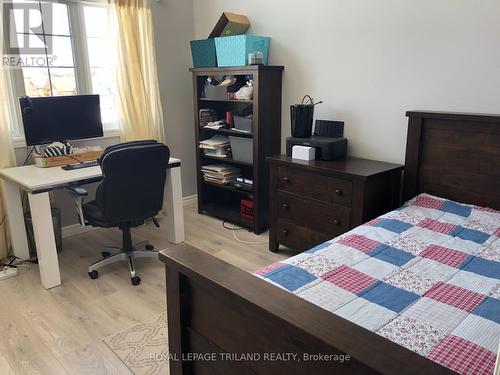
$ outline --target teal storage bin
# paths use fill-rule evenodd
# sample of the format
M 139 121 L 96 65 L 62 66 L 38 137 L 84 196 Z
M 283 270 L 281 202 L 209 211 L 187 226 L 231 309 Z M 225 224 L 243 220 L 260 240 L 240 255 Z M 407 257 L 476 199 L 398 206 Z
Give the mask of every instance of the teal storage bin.
M 216 47 L 214 38 L 209 39 L 195 40 L 190 42 L 191 44 L 191 48 L 193 64 L 193 68 L 217 67 Z
M 268 59 L 270 42 L 270 38 L 266 37 L 251 35 L 237 35 L 235 36 L 219 37 L 215 39 L 217 58 L 217 63 L 219 67 L 238 66 L 243 66 L 248 65 L 248 54 L 252 52 L 263 52 L 263 61 L 266 66 L 268 63 Z

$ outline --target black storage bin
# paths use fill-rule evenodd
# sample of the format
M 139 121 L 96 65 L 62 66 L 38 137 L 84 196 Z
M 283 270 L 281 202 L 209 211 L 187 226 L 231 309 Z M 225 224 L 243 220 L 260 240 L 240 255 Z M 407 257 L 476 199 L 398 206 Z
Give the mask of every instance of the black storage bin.
M 56 244 L 57 252 L 61 252 L 63 247 L 62 244 L 62 233 L 61 210 L 58 208 L 51 208 L 54 231 L 55 240 Z M 37 255 L 32 220 L 30 211 L 29 213 L 25 213 L 25 225 L 27 234 L 29 249 L 30 257 L 36 257 Z

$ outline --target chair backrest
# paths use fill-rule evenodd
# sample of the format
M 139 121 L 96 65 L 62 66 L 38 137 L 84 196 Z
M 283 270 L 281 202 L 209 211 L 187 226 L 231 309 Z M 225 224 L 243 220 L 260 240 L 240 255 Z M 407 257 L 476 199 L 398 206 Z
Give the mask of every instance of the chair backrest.
M 103 174 L 103 179 L 96 192 L 96 203 L 104 215 L 107 222 L 114 223 L 121 223 L 125 225 L 129 222 L 140 221 L 155 216 L 162 208 L 166 175 L 170 154 L 169 148 L 165 145 L 154 141 L 136 141 L 111 146 L 107 148 L 100 159 L 100 164 Z

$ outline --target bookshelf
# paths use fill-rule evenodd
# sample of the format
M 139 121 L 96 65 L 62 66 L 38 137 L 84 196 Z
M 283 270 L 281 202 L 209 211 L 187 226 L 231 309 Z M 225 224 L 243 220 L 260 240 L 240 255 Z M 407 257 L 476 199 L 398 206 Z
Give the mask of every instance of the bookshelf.
M 257 234 L 261 233 L 268 228 L 269 220 L 269 170 L 266 161 L 267 156 L 280 154 L 281 136 L 282 84 L 283 66 L 246 66 L 244 67 L 214 68 L 194 68 L 190 69 L 193 76 L 193 83 L 195 138 L 197 169 L 198 213 L 212 216 L 238 226 L 245 227 Z M 251 163 L 238 161 L 231 158 L 222 158 L 204 155 L 198 147 L 200 141 L 210 138 L 216 134 L 221 135 L 239 137 L 252 140 L 253 156 Z M 244 82 L 249 76 L 253 76 L 254 91 L 252 100 L 219 99 L 203 97 L 205 83 L 208 76 L 221 77 L 227 75 L 238 76 L 238 82 Z M 253 131 L 248 133 L 230 129 L 208 129 L 200 127 L 199 109 L 211 109 L 215 111 L 220 119 L 224 119 L 227 111 L 236 113 L 249 105 L 253 105 Z M 243 176 L 253 180 L 253 192 L 240 190 L 231 185 L 220 185 L 205 181 L 201 169 L 204 165 L 217 164 L 223 163 L 240 168 Z M 253 220 L 244 219 L 240 214 L 240 200 L 252 198 L 254 207 Z

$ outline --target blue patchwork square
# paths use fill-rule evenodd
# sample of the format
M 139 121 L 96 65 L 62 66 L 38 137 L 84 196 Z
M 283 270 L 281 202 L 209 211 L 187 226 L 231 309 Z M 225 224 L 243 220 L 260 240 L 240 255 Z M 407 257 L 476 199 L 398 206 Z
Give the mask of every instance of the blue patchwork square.
M 467 217 L 469 216 L 471 212 L 471 208 L 457 203 L 452 201 L 445 201 L 441 207 L 440 210 L 458 215 L 460 216 Z
M 373 257 L 389 247 L 389 246 L 385 244 L 381 244 L 377 246 L 368 253 L 366 254 L 368 255 L 372 257 Z
M 388 230 L 399 234 L 413 227 L 413 225 L 398 220 L 392 219 L 382 219 L 382 220 L 374 225 L 376 227 L 381 227 Z
M 315 276 L 298 267 L 290 265 L 285 265 L 281 267 L 274 270 L 269 274 L 264 277 L 282 286 L 292 292 L 297 289 L 317 279 Z
M 463 270 L 471 272 L 494 279 L 500 279 L 500 262 L 495 261 L 481 258 L 473 256 L 468 256 L 465 261 L 461 267 Z
M 305 253 L 314 253 L 325 248 L 329 247 L 332 244 L 329 242 L 325 242 L 323 243 L 318 245 L 304 252 Z
M 449 235 L 452 236 L 478 243 L 478 244 L 482 244 L 491 236 L 488 234 L 477 230 L 465 228 L 458 226 L 449 233 Z
M 480 304 L 480 305 L 473 310 L 472 313 L 500 324 L 500 301 L 490 297 L 489 297 Z
M 373 257 L 391 264 L 401 267 L 415 257 L 412 254 L 398 249 L 390 246 L 385 246 L 379 250 L 378 249 L 382 246 L 378 246 L 378 247 L 368 254 Z
M 416 294 L 384 283 L 381 283 L 361 294 L 360 297 L 384 307 L 395 312 L 399 313 L 412 303 L 420 298 L 420 296 Z

